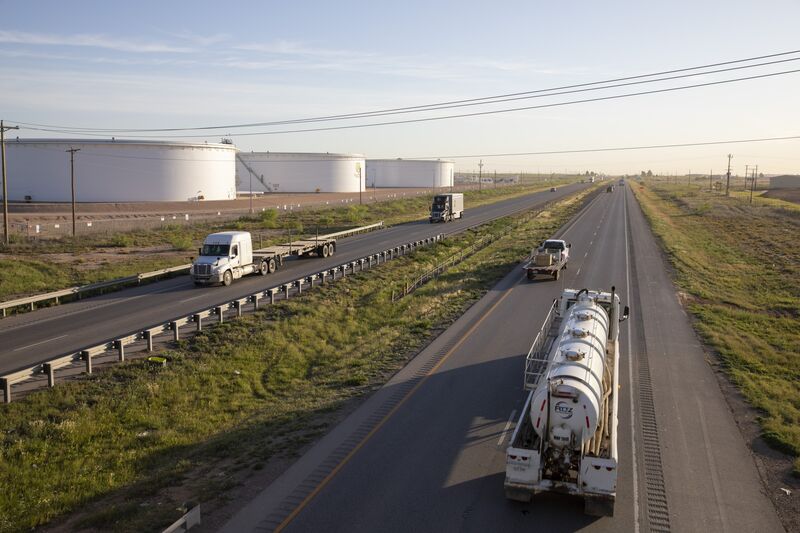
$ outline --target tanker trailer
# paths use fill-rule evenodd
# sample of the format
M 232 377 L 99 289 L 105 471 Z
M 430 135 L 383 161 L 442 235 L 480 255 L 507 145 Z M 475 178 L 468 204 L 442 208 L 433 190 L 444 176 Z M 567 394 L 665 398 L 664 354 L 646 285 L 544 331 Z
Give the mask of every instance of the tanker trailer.
M 620 313 L 620 300 L 613 287 L 611 292 L 568 289 L 554 302 L 526 357 L 524 377 L 524 387 L 528 395 L 507 451 L 505 487 L 506 498 L 527 502 L 538 492 L 560 492 L 584 497 L 586 514 L 613 516 L 618 464 L 617 447 L 619 344 L 619 323 L 628 317 L 627 305 Z

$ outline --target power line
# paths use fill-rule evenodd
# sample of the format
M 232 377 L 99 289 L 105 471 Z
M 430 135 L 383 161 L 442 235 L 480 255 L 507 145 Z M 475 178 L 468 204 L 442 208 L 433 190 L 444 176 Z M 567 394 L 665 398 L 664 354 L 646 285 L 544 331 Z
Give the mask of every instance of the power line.
M 772 77 L 800 72 L 800 68 L 784 71 L 750 76 L 682 86 L 627 93 L 570 101 L 502 109 L 440 116 L 349 125 L 299 129 L 240 133 L 236 136 L 273 135 L 284 134 L 329 131 L 364 128 L 390 125 L 407 124 L 491 115 L 529 110 L 540 109 L 595 102 L 614 100 L 631 97 L 671 92 L 738 82 Z M 92 136 L 104 136 L 99 134 L 92 134 L 73 131 L 49 130 L 30 127 L 26 129 Z M 207 135 L 182 135 L 183 138 L 207 137 Z M 149 138 L 169 138 L 174 136 L 138 136 Z
M 430 111 L 460 107 L 492 104 L 516 100 L 545 97 L 591 91 L 692 77 L 800 60 L 800 58 L 785 59 L 749 65 L 745 65 L 703 72 L 679 75 L 650 80 L 641 79 L 682 72 L 686 72 L 795 54 L 800 53 L 800 49 L 772 54 L 653 73 L 543 89 L 468 99 L 356 113 L 294 119 L 278 121 L 180 128 L 126 129 L 92 128 L 47 125 L 34 123 L 18 122 L 18 124 L 31 127 L 26 129 L 49 128 L 40 131 L 55 131 L 79 134 L 79 132 L 131 133 L 150 132 L 172 132 L 229 129 L 334 121 Z M 600 87 L 595 86 L 617 82 L 628 82 Z M 629 80 L 641 80 L 633 82 Z
M 792 136 L 712 141 L 685 143 L 615 147 L 610 147 L 579 149 L 526 152 L 504 153 L 492 153 L 430 156 L 418 157 L 406 157 L 402 158 L 408 160 L 449 159 L 479 158 L 494 157 L 508 157 L 542 155 L 551 155 L 585 153 L 591 153 L 640 150 L 675 148 L 704 146 L 734 144 L 790 140 L 796 140 L 800 139 L 800 135 Z

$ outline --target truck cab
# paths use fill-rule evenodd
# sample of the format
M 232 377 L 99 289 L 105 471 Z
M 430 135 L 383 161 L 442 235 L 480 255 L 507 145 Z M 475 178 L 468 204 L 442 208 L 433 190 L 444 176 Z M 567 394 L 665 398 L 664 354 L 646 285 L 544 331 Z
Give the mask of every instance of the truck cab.
M 429 218 L 430 223 L 439 222 L 446 222 L 462 218 L 464 209 L 463 198 L 463 193 L 451 193 L 447 194 L 434 195 Z
M 196 284 L 222 283 L 229 286 L 233 279 L 237 279 L 253 271 L 253 253 L 251 235 L 247 232 L 230 231 L 210 234 L 206 238 L 197 258 L 193 263 L 190 272 Z

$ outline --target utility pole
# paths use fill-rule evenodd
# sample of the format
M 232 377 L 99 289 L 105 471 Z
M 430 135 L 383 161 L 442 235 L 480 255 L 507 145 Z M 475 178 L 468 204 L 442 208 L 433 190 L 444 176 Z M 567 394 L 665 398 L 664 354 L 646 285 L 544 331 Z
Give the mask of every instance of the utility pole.
M 727 180 L 726 183 L 726 196 L 730 196 L 730 175 L 731 177 L 730 165 L 732 157 L 732 154 L 728 154 Z
M 2 120 L 0 120 L 0 157 L 2 161 L 3 214 L 4 218 L 4 243 L 6 247 L 10 244 L 9 237 L 8 206 L 7 179 L 6 170 L 5 147 L 4 133 L 6 130 L 19 129 L 19 126 L 4 126 Z
M 750 203 L 752 204 L 753 200 L 753 196 L 757 178 L 757 174 L 758 166 L 756 165 L 755 169 L 754 169 L 750 192 Z
M 745 192 L 747 189 L 747 181 L 749 165 L 746 165 L 745 174 Z
M 359 204 L 363 206 L 362 190 L 363 190 L 361 178 L 362 174 L 361 166 L 362 165 L 358 164 L 357 171 L 357 175 L 359 183 Z
M 70 153 L 71 179 L 72 212 L 72 233 L 73 239 L 76 235 L 76 218 L 75 195 L 75 189 L 74 166 L 74 156 L 77 151 L 80 151 L 80 149 L 71 148 L 65 151 Z
M 495 189 L 496 189 L 497 183 L 497 174 L 496 170 L 494 171 L 493 184 Z
M 253 215 L 253 199 L 252 178 L 252 171 L 248 171 L 249 177 L 249 213 Z
M 480 160 L 479 165 L 479 191 L 483 190 L 482 189 L 482 169 L 483 165 L 482 160 Z
M 713 193 L 713 169 L 710 170 L 709 181 L 709 192 L 712 193 Z

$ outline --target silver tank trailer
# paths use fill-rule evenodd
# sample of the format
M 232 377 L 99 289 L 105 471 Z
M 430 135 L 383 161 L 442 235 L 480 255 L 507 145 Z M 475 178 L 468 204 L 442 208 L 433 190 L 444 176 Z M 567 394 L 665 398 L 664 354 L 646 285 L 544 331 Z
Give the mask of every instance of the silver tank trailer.
M 531 400 L 530 415 L 535 432 L 552 447 L 580 449 L 596 432 L 602 412 L 605 391 L 604 376 L 610 369 L 606 368 L 606 350 L 610 321 L 607 313 L 588 293 L 579 294 L 578 300 L 568 311 L 556 343 L 555 353 L 550 363 L 546 374 Z

